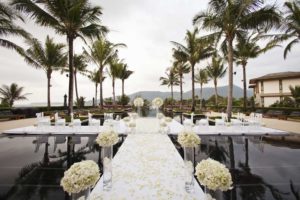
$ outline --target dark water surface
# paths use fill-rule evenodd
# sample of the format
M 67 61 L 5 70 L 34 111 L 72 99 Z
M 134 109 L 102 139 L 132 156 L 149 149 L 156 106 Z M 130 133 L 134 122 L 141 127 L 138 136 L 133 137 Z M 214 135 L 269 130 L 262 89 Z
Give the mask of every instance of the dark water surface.
M 198 162 L 204 158 L 210 157 L 220 161 L 228 166 L 231 170 L 234 182 L 234 190 L 224 193 L 223 199 L 265 200 L 280 199 L 284 199 L 298 200 L 300 197 L 300 143 L 291 143 L 281 140 L 289 138 L 278 137 L 277 140 L 262 140 L 258 137 L 202 137 L 202 141 L 201 148 L 196 150 L 196 161 Z M 41 143 L 39 150 L 35 152 L 36 148 L 36 137 L 12 137 L 2 136 L 0 139 L 0 200 L 10 200 L 14 199 L 19 200 L 52 200 L 69 199 L 68 195 L 64 193 L 59 184 L 64 172 L 72 163 L 89 159 L 93 160 L 101 166 L 99 155 L 99 149 L 97 145 L 87 145 L 88 141 L 88 137 L 82 137 L 80 143 L 67 145 L 67 142 L 58 145 L 54 153 L 54 137 L 48 137 L 48 143 Z M 182 150 L 176 141 L 172 139 L 177 149 L 182 155 Z M 115 146 L 114 152 L 116 152 L 121 143 Z M 300 137 L 292 140 L 298 139 L 300 142 Z

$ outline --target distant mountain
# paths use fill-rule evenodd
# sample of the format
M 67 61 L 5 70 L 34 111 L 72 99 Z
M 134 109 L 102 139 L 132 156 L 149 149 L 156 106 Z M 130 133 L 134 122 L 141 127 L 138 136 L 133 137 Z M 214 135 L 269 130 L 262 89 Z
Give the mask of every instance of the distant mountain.
M 156 97 L 160 97 L 164 99 L 171 96 L 171 92 L 150 91 L 140 91 L 132 94 L 128 95 L 131 99 L 133 99 L 138 96 L 140 96 L 145 99 L 150 100 L 151 100 Z M 214 88 L 212 87 L 205 87 L 207 88 L 203 88 L 203 99 L 207 99 L 213 95 L 214 95 Z M 239 98 L 243 97 L 243 89 L 235 85 L 233 87 L 233 97 L 235 98 Z M 220 86 L 222 87 L 218 87 L 218 95 L 226 97 L 228 92 L 228 86 Z M 183 93 L 183 98 L 186 99 L 191 98 L 192 94 L 192 90 Z M 180 99 L 180 92 L 174 92 L 174 98 L 178 100 Z M 195 95 L 201 96 L 200 95 L 200 88 L 196 88 L 195 91 Z M 253 94 L 252 90 L 247 90 L 247 96 L 249 97 L 253 95 Z

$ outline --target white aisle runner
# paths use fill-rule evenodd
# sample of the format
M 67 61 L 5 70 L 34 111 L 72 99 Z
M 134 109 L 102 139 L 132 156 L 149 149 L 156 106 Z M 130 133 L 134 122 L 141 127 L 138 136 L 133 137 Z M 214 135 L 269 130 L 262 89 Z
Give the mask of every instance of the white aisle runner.
M 136 123 L 141 124 L 142 121 L 143 127 L 139 125 L 137 127 L 137 134 L 129 135 L 113 159 L 113 181 L 111 191 L 107 192 L 103 191 L 103 185 L 102 178 L 91 193 L 91 199 L 136 200 L 160 200 L 173 199 L 171 200 L 198 199 L 204 199 L 204 195 L 202 190 L 195 180 L 195 194 L 190 194 L 185 191 L 185 173 L 183 161 L 173 144 L 167 135 L 155 134 L 140 134 L 140 131 L 150 133 L 158 123 L 155 119 L 141 119 Z

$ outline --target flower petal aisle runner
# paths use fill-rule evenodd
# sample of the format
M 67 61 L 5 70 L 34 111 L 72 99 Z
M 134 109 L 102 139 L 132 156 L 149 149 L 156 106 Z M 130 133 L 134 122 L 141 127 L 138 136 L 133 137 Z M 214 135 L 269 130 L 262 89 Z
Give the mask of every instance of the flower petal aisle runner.
M 112 189 L 109 191 L 103 191 L 103 179 L 101 178 L 99 182 L 91 193 L 91 200 L 98 199 L 128 199 L 132 200 L 151 199 L 176 199 L 180 200 L 189 199 L 204 199 L 204 193 L 198 184 L 195 184 L 195 192 L 190 194 L 185 191 L 185 176 L 184 163 L 182 159 L 167 135 L 159 134 L 132 134 L 134 135 L 129 135 L 113 159 L 113 168 Z M 156 123 L 151 121 L 142 121 L 150 125 Z M 145 129 L 149 128 L 149 126 L 145 125 Z

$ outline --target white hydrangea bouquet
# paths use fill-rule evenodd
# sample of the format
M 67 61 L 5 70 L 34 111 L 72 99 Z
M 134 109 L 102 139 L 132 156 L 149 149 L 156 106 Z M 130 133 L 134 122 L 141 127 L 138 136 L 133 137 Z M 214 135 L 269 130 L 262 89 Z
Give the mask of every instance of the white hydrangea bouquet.
M 157 97 L 152 100 L 152 104 L 153 108 L 160 108 L 163 104 L 163 99 L 159 97 Z
M 73 164 L 68 170 L 64 172 L 64 176 L 61 180 L 61 186 L 63 187 L 64 191 L 68 192 L 70 194 L 75 193 L 79 193 L 90 188 L 94 186 L 99 179 L 100 178 L 100 174 L 98 165 L 93 161 L 91 160 L 86 160 L 88 161 L 83 161 Z
M 232 189 L 232 178 L 230 173 L 226 166 L 215 160 L 209 158 L 205 160 L 203 160 L 197 164 L 196 169 L 195 176 L 196 174 L 197 178 L 201 184 L 211 190 L 217 190 L 226 191 Z
M 108 147 L 113 145 L 116 144 L 119 140 L 118 134 L 114 131 L 112 130 L 108 130 L 103 132 L 102 132 L 97 136 L 96 141 L 100 146 L 104 147 Z
M 201 143 L 201 139 L 200 138 L 195 132 L 191 131 L 189 131 L 185 130 L 180 133 L 179 132 L 178 139 L 179 144 L 183 147 L 196 147 Z
M 144 104 L 144 100 L 140 97 L 138 97 L 134 99 L 134 103 L 133 101 L 135 107 L 142 107 Z

